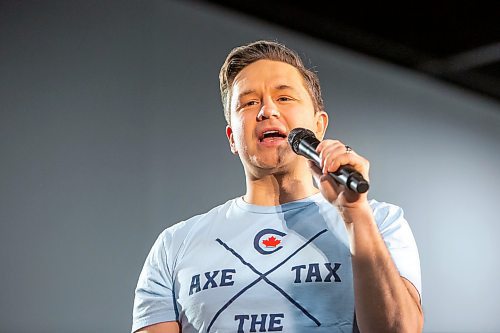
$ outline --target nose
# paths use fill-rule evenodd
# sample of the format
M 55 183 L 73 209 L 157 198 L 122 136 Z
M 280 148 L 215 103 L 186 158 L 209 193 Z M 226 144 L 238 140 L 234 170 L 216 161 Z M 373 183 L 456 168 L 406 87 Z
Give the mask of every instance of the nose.
M 278 118 L 280 117 L 280 113 L 276 105 L 271 101 L 264 101 L 260 110 L 257 116 L 257 120 L 262 121 L 260 120 L 267 119 L 274 117 Z

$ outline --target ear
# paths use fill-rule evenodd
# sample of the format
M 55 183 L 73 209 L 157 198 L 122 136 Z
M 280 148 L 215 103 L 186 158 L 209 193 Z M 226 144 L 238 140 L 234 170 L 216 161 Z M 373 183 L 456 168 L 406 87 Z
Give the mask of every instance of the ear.
M 323 111 L 321 111 L 316 114 L 316 135 L 319 140 L 323 140 L 324 135 L 325 135 L 328 124 L 329 119 L 327 113 Z
M 228 125 L 226 127 L 226 135 L 228 139 L 230 146 L 231 152 L 236 155 L 238 154 L 238 152 L 235 145 L 234 140 L 232 128 Z

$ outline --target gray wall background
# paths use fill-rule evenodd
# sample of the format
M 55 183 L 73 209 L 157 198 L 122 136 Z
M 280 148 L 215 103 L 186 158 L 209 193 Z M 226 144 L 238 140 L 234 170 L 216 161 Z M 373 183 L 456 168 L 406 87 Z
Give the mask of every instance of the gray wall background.
M 500 186 L 500 104 L 391 65 L 272 26 L 203 4 L 157 1 L 7 1 L 0 2 L 0 297 L 0 332 L 67 332 L 128 331 L 130 327 L 133 291 L 145 256 L 156 237 L 164 228 L 244 193 L 243 173 L 238 159 L 230 154 L 224 133 L 225 126 L 218 94 L 218 70 L 231 47 L 262 38 L 278 40 L 294 48 L 319 72 L 326 106 L 332 119 L 328 135 L 345 141 L 371 160 L 372 197 L 403 206 L 420 249 L 423 278 L 423 301 L 426 317 L 425 332 L 500 332 L 498 317 L 500 293 L 498 190 Z

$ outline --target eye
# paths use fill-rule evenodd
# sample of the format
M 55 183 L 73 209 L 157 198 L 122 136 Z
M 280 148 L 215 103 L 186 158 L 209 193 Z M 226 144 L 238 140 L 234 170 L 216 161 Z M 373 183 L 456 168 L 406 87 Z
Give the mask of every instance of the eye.
M 251 100 L 244 101 L 246 100 L 241 101 L 237 109 L 241 111 L 243 111 L 247 109 L 252 109 L 256 107 L 260 104 L 260 101 L 257 99 L 251 99 Z
M 282 96 L 277 99 L 278 101 L 283 102 L 292 101 L 293 99 L 293 98 L 286 96 Z
M 246 107 L 249 106 L 253 106 L 258 104 L 258 101 L 256 100 L 252 100 L 247 102 L 243 105 Z

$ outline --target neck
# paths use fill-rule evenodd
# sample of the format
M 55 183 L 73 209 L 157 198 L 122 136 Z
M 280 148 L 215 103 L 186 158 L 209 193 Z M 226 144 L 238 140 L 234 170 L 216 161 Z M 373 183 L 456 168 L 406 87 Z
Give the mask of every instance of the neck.
M 269 172 L 263 172 L 258 175 L 246 173 L 246 182 L 247 190 L 244 199 L 247 203 L 266 206 L 273 206 L 305 198 L 319 192 L 319 190 L 314 186 L 311 173 L 306 163 L 301 163 L 289 171 Z

